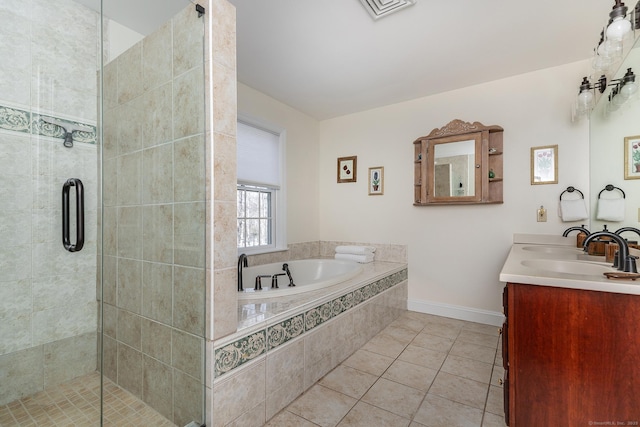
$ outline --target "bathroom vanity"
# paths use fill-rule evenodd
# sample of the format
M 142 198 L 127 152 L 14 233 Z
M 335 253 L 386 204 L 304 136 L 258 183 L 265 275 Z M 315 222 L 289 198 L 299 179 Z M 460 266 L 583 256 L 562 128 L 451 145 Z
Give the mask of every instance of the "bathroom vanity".
M 500 275 L 500 280 L 506 282 L 503 295 L 505 319 L 502 331 L 502 353 L 505 372 L 503 380 L 505 419 L 508 425 L 517 427 L 540 426 L 640 425 L 640 280 L 609 280 L 602 273 L 614 270 L 600 257 L 588 256 L 575 246 L 574 237 L 515 235 L 512 249 Z

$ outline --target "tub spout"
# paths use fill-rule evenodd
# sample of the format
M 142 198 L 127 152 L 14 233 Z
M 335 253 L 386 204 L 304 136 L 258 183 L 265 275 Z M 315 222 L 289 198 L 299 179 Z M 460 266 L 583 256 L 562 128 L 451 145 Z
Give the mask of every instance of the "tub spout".
M 243 282 L 242 275 L 243 267 L 247 267 L 248 265 L 247 255 L 243 253 L 239 256 L 238 263 L 237 271 L 238 275 L 237 283 L 238 287 L 238 291 L 243 291 Z
M 287 275 L 290 281 L 288 286 L 291 287 L 295 286 L 294 282 L 293 281 L 292 276 L 289 270 L 288 265 L 287 263 L 284 263 L 282 269 Z

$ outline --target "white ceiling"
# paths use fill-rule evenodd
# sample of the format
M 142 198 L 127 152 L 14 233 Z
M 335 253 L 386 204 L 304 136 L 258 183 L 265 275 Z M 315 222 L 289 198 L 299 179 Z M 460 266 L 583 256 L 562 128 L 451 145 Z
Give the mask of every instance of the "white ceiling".
M 237 60 L 239 81 L 318 119 L 325 119 L 555 66 L 588 58 L 599 39 L 600 30 L 606 23 L 614 0 L 539 0 L 535 1 L 479 0 L 420 0 L 414 5 L 377 21 L 372 20 L 358 0 L 229 0 L 237 8 Z M 105 14 L 140 33 L 147 34 L 187 5 L 190 0 L 104 0 Z M 581 75 L 565 83 L 578 89 Z M 95 8 L 100 0 L 77 0 Z

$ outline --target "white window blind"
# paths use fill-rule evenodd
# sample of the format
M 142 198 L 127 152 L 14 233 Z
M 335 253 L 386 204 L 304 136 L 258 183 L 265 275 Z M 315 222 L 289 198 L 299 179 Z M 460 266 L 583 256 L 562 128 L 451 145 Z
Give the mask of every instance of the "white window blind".
M 277 189 L 281 186 L 280 177 L 280 162 L 279 143 L 280 137 L 274 133 L 239 122 L 238 121 L 237 134 L 237 179 L 239 183 L 245 183 L 252 184 L 257 183 L 270 186 Z

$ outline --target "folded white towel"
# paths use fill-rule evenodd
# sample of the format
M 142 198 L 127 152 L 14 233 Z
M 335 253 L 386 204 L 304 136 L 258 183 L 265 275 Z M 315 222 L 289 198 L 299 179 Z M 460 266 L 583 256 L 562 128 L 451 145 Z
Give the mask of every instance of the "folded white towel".
M 598 220 L 617 221 L 617 222 L 625 220 L 625 198 L 611 199 L 602 199 L 601 197 L 598 201 L 598 207 L 597 218 Z
M 568 200 L 560 200 L 559 215 L 564 222 L 579 221 L 579 220 L 588 219 L 588 215 L 584 199 L 580 199 Z
M 350 254 L 354 254 L 358 255 L 374 253 L 376 250 L 376 248 L 372 246 L 342 245 L 344 246 L 337 246 L 335 250 L 336 253 Z
M 374 254 L 371 253 L 367 254 L 355 254 L 335 253 L 335 259 L 344 260 L 354 261 L 360 263 L 368 263 L 373 262 L 374 258 Z

